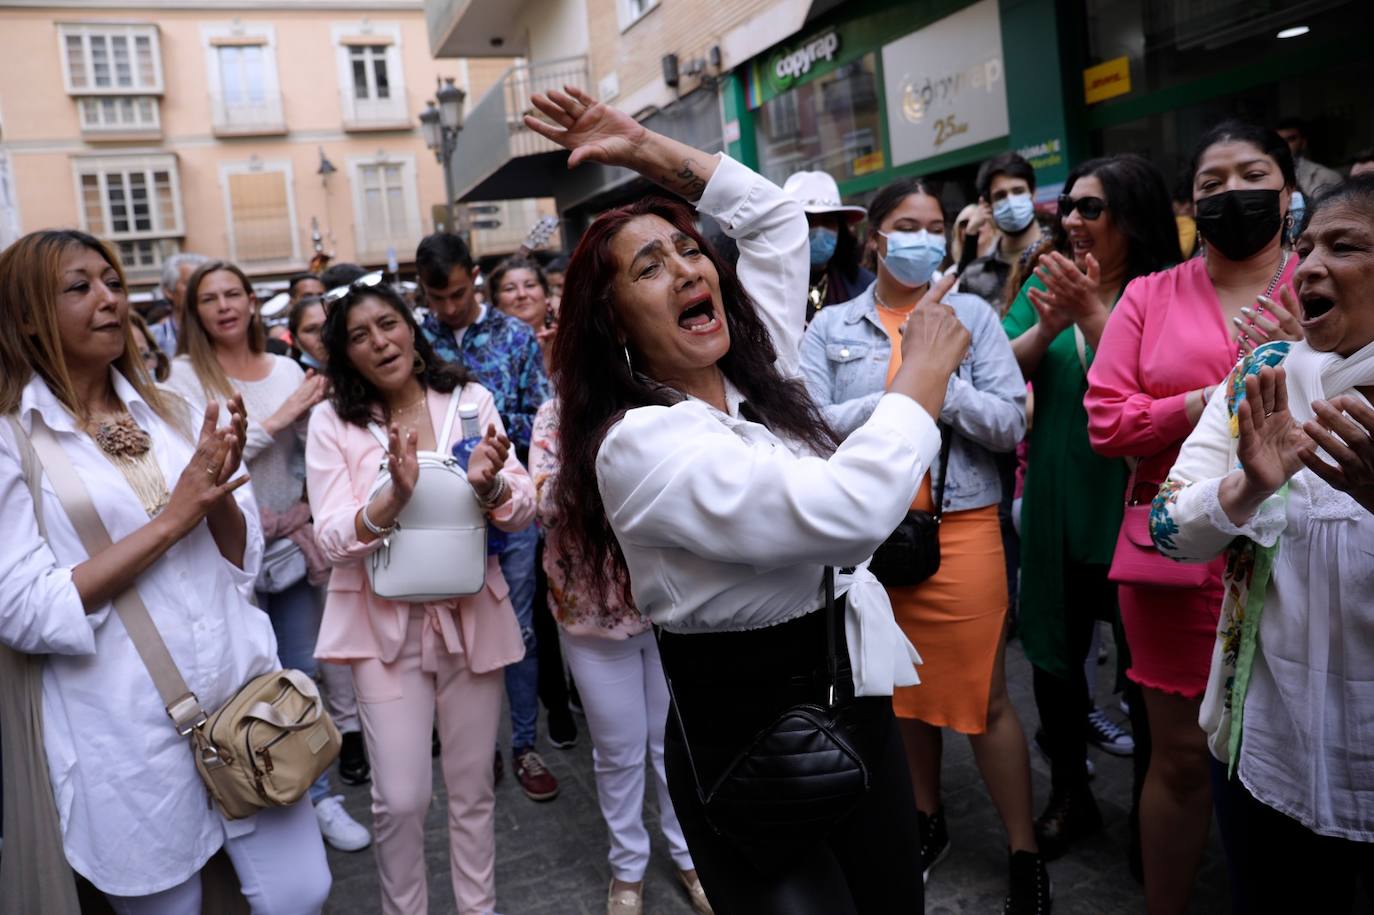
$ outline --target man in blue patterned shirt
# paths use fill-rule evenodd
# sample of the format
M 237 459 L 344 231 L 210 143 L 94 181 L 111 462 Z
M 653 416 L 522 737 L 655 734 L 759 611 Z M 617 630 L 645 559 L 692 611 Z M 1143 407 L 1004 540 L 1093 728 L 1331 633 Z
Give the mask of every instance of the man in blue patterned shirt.
M 476 300 L 474 262 L 465 244 L 456 234 L 436 233 L 422 240 L 415 255 L 419 283 L 430 311 L 421 328 L 440 358 L 464 365 L 491 394 L 520 461 L 527 462 L 533 422 L 538 408 L 550 395 L 539 345 L 526 324 Z M 504 668 L 512 725 L 513 767 L 523 790 L 533 800 L 550 800 L 558 794 L 558 784 L 534 748 L 538 713 L 538 667 L 533 616 L 537 530 L 533 524 L 521 532 L 506 535 L 506 545 L 499 558 L 526 647 L 524 659 Z M 500 773 L 499 749 L 495 760 Z

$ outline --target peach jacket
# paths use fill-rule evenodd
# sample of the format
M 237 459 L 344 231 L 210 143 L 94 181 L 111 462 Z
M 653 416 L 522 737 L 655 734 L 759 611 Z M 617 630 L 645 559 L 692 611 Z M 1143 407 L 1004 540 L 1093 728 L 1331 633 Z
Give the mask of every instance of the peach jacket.
M 327 401 L 316 408 L 310 418 L 306 454 L 308 490 L 318 544 L 332 568 L 315 655 L 321 660 L 339 662 L 372 658 L 391 664 L 405 642 L 412 605 L 376 597 L 370 590 L 362 560 L 380 546 L 380 541 L 364 544 L 357 539 L 354 520 L 378 474 L 383 460 L 383 448 L 366 428 L 343 421 Z M 476 595 L 425 604 L 426 616 L 449 653 L 466 653 L 468 667 L 478 674 L 492 671 L 522 659 L 524 645 L 497 557 L 488 556 L 485 588 Z M 498 529 L 517 532 L 532 523 L 535 507 L 532 481 L 512 450 L 502 471 L 510 488 L 510 499 L 488 516 Z M 474 382 L 454 391 L 462 403 L 477 403 L 482 429 L 490 425 L 505 431 L 489 391 Z M 435 434 L 441 431 L 450 396 L 431 390 L 426 399 Z M 456 422 L 450 442 L 440 443 L 445 454 L 462 435 Z

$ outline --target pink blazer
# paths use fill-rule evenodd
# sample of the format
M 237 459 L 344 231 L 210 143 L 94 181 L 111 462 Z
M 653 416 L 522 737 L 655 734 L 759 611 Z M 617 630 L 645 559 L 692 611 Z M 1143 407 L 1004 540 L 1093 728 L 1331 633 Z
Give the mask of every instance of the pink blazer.
M 355 518 L 379 472 L 384 450 L 366 428 L 342 421 L 328 402 L 317 406 L 310 418 L 306 454 L 308 491 L 319 547 L 333 567 L 315 657 L 325 661 L 344 661 L 374 658 L 386 663 L 394 661 L 405 641 L 411 605 L 377 597 L 370 589 L 361 560 L 380 546 L 380 541 L 364 544 L 356 537 Z M 425 605 L 451 652 L 465 652 L 469 669 L 482 674 L 516 662 L 524 656 L 524 645 L 497 557 L 488 556 L 485 588 L 476 595 Z M 512 450 L 503 469 L 512 496 L 488 517 L 501 530 L 518 531 L 530 525 L 535 511 L 533 484 Z M 461 403 L 477 403 L 482 429 L 491 424 L 505 431 L 489 391 L 474 382 L 455 392 Z M 450 396 L 430 390 L 426 401 L 436 435 L 441 429 Z M 462 434 L 456 421 L 451 440 L 437 450 L 447 453 Z

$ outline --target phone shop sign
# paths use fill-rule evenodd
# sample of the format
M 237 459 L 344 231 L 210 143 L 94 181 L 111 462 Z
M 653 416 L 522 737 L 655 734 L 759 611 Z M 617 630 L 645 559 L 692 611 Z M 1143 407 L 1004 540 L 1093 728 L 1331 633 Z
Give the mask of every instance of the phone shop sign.
M 891 147 L 894 166 L 915 162 L 1007 135 L 1009 128 L 998 0 L 982 0 L 975 4 L 885 46 L 882 50 Z

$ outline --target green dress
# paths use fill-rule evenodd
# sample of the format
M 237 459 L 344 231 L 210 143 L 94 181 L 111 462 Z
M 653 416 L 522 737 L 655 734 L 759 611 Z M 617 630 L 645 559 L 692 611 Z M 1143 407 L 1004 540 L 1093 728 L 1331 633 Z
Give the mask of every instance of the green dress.
M 1029 381 L 1034 393 L 1033 422 L 1029 438 L 1030 457 L 1024 485 L 1021 520 L 1021 574 L 1018 630 L 1026 656 L 1035 666 L 1064 679 L 1083 659 L 1068 657 L 1064 604 L 1065 562 L 1110 565 L 1122 518 L 1124 493 L 1128 472 L 1123 460 L 1100 457 L 1090 447 L 1083 399 L 1087 389 L 1086 373 L 1079 357 L 1073 331 L 1070 327 L 1055 337 Z M 1002 324 L 1011 340 L 1035 326 L 1039 318 L 1026 290 L 1046 287 L 1033 274 L 1016 296 Z M 1102 607 L 1101 619 L 1112 620 L 1114 607 Z M 1085 359 L 1091 365 L 1092 349 L 1085 347 Z

